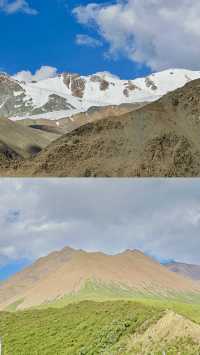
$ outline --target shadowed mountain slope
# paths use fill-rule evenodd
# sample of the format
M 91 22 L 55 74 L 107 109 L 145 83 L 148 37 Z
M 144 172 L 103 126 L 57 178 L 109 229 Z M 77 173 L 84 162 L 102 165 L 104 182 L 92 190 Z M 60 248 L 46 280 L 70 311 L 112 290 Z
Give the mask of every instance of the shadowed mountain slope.
M 194 280 L 200 280 L 200 266 L 198 265 L 186 264 L 184 263 L 174 262 L 172 263 L 164 265 L 168 268 L 167 269 L 171 271 L 179 274 Z
M 0 158 L 5 159 L 11 160 L 17 158 L 27 158 L 32 155 L 36 154 L 51 142 L 51 141 L 56 139 L 60 135 L 51 133 L 43 132 L 27 127 L 20 126 L 19 124 L 11 121 L 5 118 L 0 118 Z

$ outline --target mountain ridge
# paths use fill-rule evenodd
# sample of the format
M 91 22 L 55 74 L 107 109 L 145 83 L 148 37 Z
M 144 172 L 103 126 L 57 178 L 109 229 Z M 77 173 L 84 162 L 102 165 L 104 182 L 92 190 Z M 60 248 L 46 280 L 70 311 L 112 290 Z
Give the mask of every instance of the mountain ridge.
M 34 307 L 61 299 L 67 295 L 78 294 L 83 287 L 89 282 L 96 283 L 105 287 L 113 287 L 119 290 L 124 290 L 131 293 L 139 293 L 159 295 L 163 297 L 167 297 L 167 295 L 186 294 L 200 294 L 200 284 L 180 275 L 173 273 L 153 259 L 140 251 L 136 250 L 128 250 L 114 255 L 110 255 L 99 252 L 87 252 L 83 250 L 77 250 L 70 248 L 65 248 L 61 250 L 51 253 L 45 257 L 39 259 L 34 263 L 9 279 L 0 285 L 0 308 L 4 309 L 10 305 L 19 302 L 18 309 Z

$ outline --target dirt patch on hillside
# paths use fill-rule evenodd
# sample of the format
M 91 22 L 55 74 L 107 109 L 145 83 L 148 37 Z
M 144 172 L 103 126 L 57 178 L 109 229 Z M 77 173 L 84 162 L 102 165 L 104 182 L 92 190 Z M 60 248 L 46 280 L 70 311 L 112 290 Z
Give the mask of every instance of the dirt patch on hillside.
M 200 326 L 180 315 L 172 311 L 168 311 L 157 323 L 152 325 L 142 334 L 136 335 L 130 338 L 128 344 L 127 349 L 130 353 L 137 354 L 136 350 L 139 351 L 138 353 L 145 355 L 146 354 L 155 353 L 155 350 L 160 351 L 165 351 L 170 344 L 176 344 L 187 341 L 188 347 L 191 342 L 193 346 L 197 345 L 200 351 Z M 186 352 L 183 353 L 186 354 Z

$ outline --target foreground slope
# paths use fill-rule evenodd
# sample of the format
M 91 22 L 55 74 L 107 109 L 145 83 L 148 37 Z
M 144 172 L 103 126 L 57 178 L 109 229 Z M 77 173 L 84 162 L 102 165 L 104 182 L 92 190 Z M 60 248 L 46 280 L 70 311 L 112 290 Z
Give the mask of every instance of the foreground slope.
M 111 117 L 87 124 L 62 137 L 55 141 L 46 148 L 34 159 L 21 165 L 17 171 L 2 172 L 2 174 L 12 174 L 30 176 L 120 176 L 200 176 L 200 122 L 199 118 L 200 112 L 200 80 L 196 80 L 189 83 L 184 87 L 166 95 L 156 102 L 147 105 L 137 110 L 118 117 Z
M 36 353 L 44 355 L 56 355 L 95 354 L 110 353 L 111 347 L 124 335 L 136 332 L 142 326 L 145 321 L 150 324 L 158 319 L 162 315 L 161 311 L 151 307 L 147 307 L 139 304 L 121 302 L 105 303 L 84 302 L 79 304 L 73 304 L 61 309 L 50 309 L 39 311 L 31 311 L 12 313 L 0 313 L 0 333 L 4 342 L 4 355 L 32 355 Z
M 166 355 L 167 354 L 188 354 L 198 354 L 200 350 L 200 326 L 196 324 L 190 320 L 178 314 L 173 311 L 168 310 L 158 321 L 148 326 L 148 327 L 145 331 L 131 335 L 125 336 L 116 344 L 112 350 L 116 354 L 117 354 L 123 351 L 123 354 L 163 354 L 164 351 Z
M 131 298 L 135 295 L 139 294 L 163 297 L 181 298 L 191 300 L 199 297 L 200 293 L 200 283 L 195 282 L 169 271 L 163 266 L 151 258 L 146 256 L 139 251 L 126 251 L 120 254 L 110 256 L 102 253 L 88 253 L 84 251 L 65 248 L 61 252 L 57 252 L 39 260 L 30 267 L 19 273 L 5 282 L 0 287 L 0 308 L 4 309 L 11 306 L 20 309 L 47 304 L 61 300 L 66 297 L 69 296 L 75 299 L 87 285 L 89 281 L 97 291 L 103 289 L 102 296 L 106 295 L 107 289 L 111 288 L 109 296 L 125 295 Z M 86 293 L 85 298 L 91 297 L 93 293 Z
M 0 333 L 3 340 L 4 355 L 32 355 L 36 354 L 49 355 L 69 355 L 86 354 L 91 355 L 95 354 L 116 355 L 142 355 L 153 354 L 162 355 L 163 353 L 175 355 L 180 354 L 194 355 L 199 354 L 200 346 L 200 326 L 186 317 L 175 312 L 167 310 L 163 307 L 154 306 L 142 303 L 117 301 L 113 302 L 82 302 L 78 304 L 72 304 L 60 309 L 32 310 L 13 313 L 0 313 Z

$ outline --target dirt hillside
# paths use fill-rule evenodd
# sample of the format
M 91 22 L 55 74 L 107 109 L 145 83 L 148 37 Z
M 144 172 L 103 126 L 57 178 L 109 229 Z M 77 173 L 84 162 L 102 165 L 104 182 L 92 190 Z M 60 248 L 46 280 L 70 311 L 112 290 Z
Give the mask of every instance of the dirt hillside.
M 187 339 L 188 341 L 189 350 L 191 341 L 200 346 L 200 325 L 196 324 L 188 319 L 172 311 L 167 311 L 165 315 L 154 324 L 149 327 L 143 334 L 136 335 L 131 337 L 127 340 L 127 354 L 130 353 L 136 354 L 136 348 L 141 354 L 145 355 L 163 352 L 167 349 L 169 345 L 174 343 L 177 344 L 182 341 L 185 344 Z M 186 354 L 185 350 L 183 354 Z

